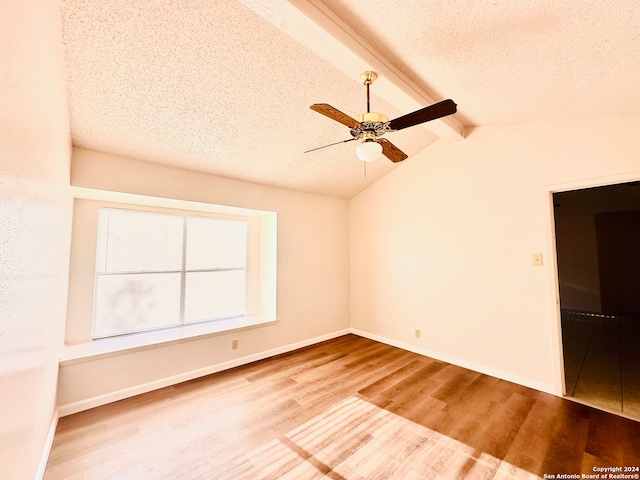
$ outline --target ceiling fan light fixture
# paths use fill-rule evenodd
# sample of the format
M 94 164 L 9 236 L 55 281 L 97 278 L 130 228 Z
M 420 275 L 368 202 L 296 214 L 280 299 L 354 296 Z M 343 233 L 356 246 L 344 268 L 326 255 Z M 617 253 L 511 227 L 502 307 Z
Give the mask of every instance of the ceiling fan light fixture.
M 370 162 L 375 160 L 379 158 L 382 154 L 383 147 L 379 143 L 372 139 L 365 139 L 357 146 L 356 150 L 356 154 L 359 159 L 365 162 Z

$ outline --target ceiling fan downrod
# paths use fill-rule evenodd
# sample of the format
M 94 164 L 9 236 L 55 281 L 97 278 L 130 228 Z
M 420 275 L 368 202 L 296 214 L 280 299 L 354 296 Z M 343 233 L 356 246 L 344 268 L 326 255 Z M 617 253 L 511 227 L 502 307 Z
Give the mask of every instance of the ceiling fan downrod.
M 366 88 L 367 104 L 367 113 L 370 113 L 370 90 L 369 86 L 374 82 L 377 77 L 376 73 L 372 71 L 365 71 L 360 76 L 360 81 L 364 84 Z

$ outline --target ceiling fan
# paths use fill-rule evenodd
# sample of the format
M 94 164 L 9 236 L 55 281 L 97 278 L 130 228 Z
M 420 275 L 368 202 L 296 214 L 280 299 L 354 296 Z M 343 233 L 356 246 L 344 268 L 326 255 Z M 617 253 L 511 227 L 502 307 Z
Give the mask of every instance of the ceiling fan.
M 306 153 L 330 146 L 357 140 L 363 140 L 356 149 L 356 154 L 358 158 L 366 162 L 373 161 L 383 154 L 393 162 L 399 162 L 409 157 L 386 138 L 381 138 L 385 133 L 399 130 L 456 113 L 458 107 L 453 100 L 448 99 L 394 119 L 389 122 L 387 117 L 380 113 L 370 111 L 370 103 L 369 86 L 377 79 L 377 74 L 372 71 L 366 71 L 360 75 L 361 82 L 366 86 L 367 98 L 367 112 L 359 115 L 355 119 L 327 104 L 323 103 L 311 105 L 311 109 L 332 119 L 350 128 L 352 138 L 306 151 Z

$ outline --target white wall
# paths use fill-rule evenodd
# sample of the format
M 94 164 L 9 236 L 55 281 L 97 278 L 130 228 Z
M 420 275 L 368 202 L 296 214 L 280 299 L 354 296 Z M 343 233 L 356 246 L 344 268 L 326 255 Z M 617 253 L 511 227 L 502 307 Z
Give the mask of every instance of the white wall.
M 548 391 L 559 393 L 558 329 L 553 280 L 554 248 L 551 242 L 551 191 L 580 183 L 584 186 L 612 182 L 611 176 L 640 179 L 639 136 L 640 116 L 572 122 L 483 127 L 472 130 L 465 141 L 452 144 L 434 144 L 350 201 L 351 280 L 351 324 L 355 329 L 477 370 Z M 545 253 L 545 266 L 532 267 L 532 253 Z M 421 339 L 414 338 L 414 329 L 421 329 Z
M 186 341 L 88 361 L 63 365 L 60 370 L 59 401 L 62 411 L 73 411 L 158 385 L 170 380 L 209 370 L 218 365 L 228 365 L 242 358 L 255 358 L 261 354 L 343 331 L 349 327 L 349 210 L 348 201 L 248 183 L 75 148 L 73 154 L 71 183 L 76 186 L 273 211 L 278 213 L 277 290 L 277 324 Z M 232 350 L 230 341 L 236 337 L 239 341 L 239 349 Z M 95 244 L 87 244 L 85 248 L 95 252 Z
M 54 0 L 20 0 L 0 3 L 0 478 L 13 480 L 32 479 L 42 470 L 39 462 L 46 454 L 49 432 L 56 419 L 56 388 L 59 349 L 64 322 L 72 206 L 69 191 L 70 136 L 61 38 L 60 3 Z

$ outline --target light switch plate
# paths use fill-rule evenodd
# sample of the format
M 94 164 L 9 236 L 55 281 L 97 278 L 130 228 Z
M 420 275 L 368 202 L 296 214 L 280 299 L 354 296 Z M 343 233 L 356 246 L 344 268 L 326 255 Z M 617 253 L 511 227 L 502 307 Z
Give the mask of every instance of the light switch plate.
M 540 253 L 534 253 L 533 256 L 533 266 L 542 266 L 543 264 L 543 255 Z

